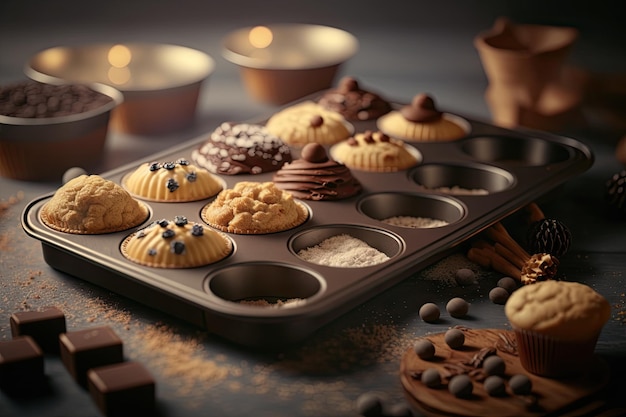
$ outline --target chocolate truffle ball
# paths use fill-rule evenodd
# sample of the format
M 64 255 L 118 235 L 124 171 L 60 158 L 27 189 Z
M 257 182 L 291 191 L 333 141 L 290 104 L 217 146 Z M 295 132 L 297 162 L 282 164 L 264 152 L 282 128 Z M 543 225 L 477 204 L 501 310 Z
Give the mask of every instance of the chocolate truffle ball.
M 510 294 L 514 292 L 517 288 L 518 286 L 517 282 L 514 278 L 510 277 L 504 277 L 500 279 L 499 279 L 497 283 L 497 286 L 503 288 Z
M 425 384 L 428 388 L 435 388 L 441 386 L 441 376 L 439 372 L 436 368 L 428 368 L 422 372 L 421 378 L 421 382 Z
M 452 317 L 459 318 L 464 317 L 468 313 L 469 309 L 469 303 L 461 297 L 457 297 L 450 299 L 446 306 L 446 310 Z
M 472 395 L 473 389 L 473 384 L 471 379 L 468 375 L 464 374 L 459 374 L 452 377 L 448 384 L 449 392 L 453 394 L 456 398 L 468 398 Z
M 508 299 L 510 295 L 509 292 L 505 289 L 501 287 L 495 287 L 490 290 L 489 295 L 489 299 L 495 304 L 497 304 L 504 305 Z
M 371 417 L 380 416 L 382 412 L 383 408 L 383 401 L 381 397 L 377 392 L 369 391 L 362 394 L 357 398 L 356 403 L 356 411 L 362 416 L 367 417 Z
M 504 361 L 501 357 L 496 355 L 493 355 L 486 358 L 483 363 L 483 370 L 486 375 L 497 375 L 501 376 L 505 374 L 506 365 Z
M 424 303 L 419 310 L 419 315 L 422 320 L 430 323 L 435 322 L 439 319 L 440 315 L 440 310 L 438 306 L 434 303 Z
M 462 330 L 454 328 L 445 332 L 444 339 L 448 346 L 453 349 L 457 349 L 463 346 L 465 341 L 465 335 Z
M 418 339 L 414 344 L 414 350 L 418 357 L 425 360 L 432 359 L 435 355 L 435 346 L 430 340 L 426 339 Z
M 465 286 L 469 285 L 476 284 L 476 275 L 472 269 L 466 268 L 460 268 L 455 273 L 455 280 L 459 286 Z
M 506 395 L 506 388 L 504 380 L 501 376 L 493 375 L 485 379 L 483 384 L 484 388 L 488 395 L 493 397 L 502 396 Z
M 532 382 L 529 377 L 523 374 L 516 374 L 511 377 L 509 381 L 509 386 L 514 394 L 519 395 L 526 395 L 532 393 Z

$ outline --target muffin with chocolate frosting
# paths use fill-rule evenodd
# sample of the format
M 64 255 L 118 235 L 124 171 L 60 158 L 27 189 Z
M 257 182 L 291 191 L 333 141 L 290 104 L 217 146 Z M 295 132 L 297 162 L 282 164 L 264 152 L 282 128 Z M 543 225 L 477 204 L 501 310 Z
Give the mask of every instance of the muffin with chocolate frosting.
M 225 122 L 214 130 L 207 141 L 198 148 L 192 151 L 192 158 L 200 166 L 213 173 L 226 175 L 249 174 L 259 174 L 278 170 L 283 164 L 292 160 L 291 152 L 288 146 L 279 138 L 271 133 L 262 125 L 243 123 L 231 123 Z
M 348 198 L 357 194 L 363 189 L 360 182 L 353 177 L 348 167 L 329 158 L 325 149 L 322 145 L 316 143 L 306 144 L 301 153 L 301 158 L 285 165 L 274 174 L 273 181 L 278 188 L 289 192 L 297 198 L 311 200 L 336 200 Z
M 339 113 L 349 120 L 360 121 L 377 119 L 379 117 L 390 112 L 392 108 L 390 103 L 379 95 L 373 92 L 362 89 L 356 79 L 352 77 L 346 76 L 340 80 L 337 88 L 329 90 L 318 100 L 319 104 L 328 109 Z
M 276 113 L 267 121 L 266 126 L 269 132 L 277 136 L 289 145 L 301 147 L 309 143 L 318 143 L 324 145 L 334 144 L 349 137 L 353 129 L 352 125 L 339 113 L 325 108 L 319 104 L 312 101 L 305 101 L 286 108 Z
M 428 142 L 457 140 L 465 136 L 468 131 L 466 124 L 463 120 L 455 116 L 441 112 L 437 108 L 432 97 L 426 94 L 420 94 L 415 96 L 410 104 L 402 107 L 401 109 L 393 111 L 379 118 L 377 124 L 379 129 L 390 136 L 410 141 L 419 141 Z
M 375 132 L 369 131 L 357 134 L 350 138 L 334 146 L 331 150 L 332 157 L 352 169 L 376 172 L 393 172 L 403 170 L 414 166 L 418 161 L 419 153 L 401 140 L 393 138 L 379 131 Z

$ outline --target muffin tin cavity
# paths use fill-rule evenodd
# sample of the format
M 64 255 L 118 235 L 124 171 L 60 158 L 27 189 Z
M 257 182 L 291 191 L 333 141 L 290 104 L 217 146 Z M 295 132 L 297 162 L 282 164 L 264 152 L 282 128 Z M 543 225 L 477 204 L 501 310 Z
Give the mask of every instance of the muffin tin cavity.
M 417 185 L 429 190 L 452 195 L 484 195 L 496 193 L 510 188 L 514 184 L 515 180 L 512 174 L 502 169 L 491 166 L 479 164 L 466 165 L 458 164 L 445 164 L 432 163 L 428 164 L 424 164 L 414 169 L 411 173 L 411 178 Z
M 572 158 L 572 151 L 568 148 L 559 144 L 538 138 L 528 137 L 504 136 L 480 136 L 465 140 L 462 145 L 463 151 L 477 160 L 484 162 L 493 162 L 534 166 L 542 166 L 566 161 Z
M 360 240 L 373 249 L 387 256 L 390 259 L 377 263 L 383 263 L 391 260 L 396 257 L 404 251 L 404 244 L 401 238 L 386 230 L 363 226 L 337 224 L 314 227 L 307 229 L 293 236 L 289 242 L 289 248 L 295 256 L 306 261 L 300 254 L 301 252 L 315 247 L 333 238 L 344 236 Z M 358 265 L 350 266 L 348 260 L 346 260 L 343 267 L 352 268 L 362 267 L 364 265 Z M 327 263 L 317 262 L 310 262 L 322 265 L 328 265 Z
M 465 207 L 459 202 L 451 198 L 443 196 L 414 193 L 407 193 L 386 192 L 368 195 L 362 198 L 358 203 L 358 210 L 370 218 L 383 222 L 384 220 L 399 216 L 406 217 L 429 219 L 442 221 L 448 224 L 443 226 L 451 225 L 461 220 L 465 214 Z
M 292 308 L 306 303 L 308 299 L 320 295 L 327 286 L 322 277 L 312 271 L 286 264 L 270 262 L 250 262 L 231 265 L 215 271 L 207 276 L 204 287 L 206 292 L 214 295 L 223 300 L 254 308 L 264 307 L 269 308 L 275 307 Z

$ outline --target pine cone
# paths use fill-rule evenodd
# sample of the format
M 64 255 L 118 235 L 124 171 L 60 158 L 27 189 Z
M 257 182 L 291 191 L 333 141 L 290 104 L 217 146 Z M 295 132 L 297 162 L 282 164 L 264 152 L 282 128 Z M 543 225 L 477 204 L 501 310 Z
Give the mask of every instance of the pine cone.
M 521 282 L 526 285 L 535 283 L 539 281 L 543 281 L 555 279 L 555 278 L 559 264 L 559 260 L 555 257 L 546 253 L 539 253 L 531 256 L 531 257 L 522 268 L 521 273 Z
M 543 219 L 530 224 L 527 235 L 527 243 L 529 253 L 548 253 L 554 256 L 559 257 L 563 256 L 569 249 L 571 241 L 571 233 L 568 227 L 560 221 L 553 219 Z
M 626 219 L 626 170 L 623 170 L 614 174 L 606 183 L 605 199 L 609 209 L 609 214 L 614 217 L 620 219 Z

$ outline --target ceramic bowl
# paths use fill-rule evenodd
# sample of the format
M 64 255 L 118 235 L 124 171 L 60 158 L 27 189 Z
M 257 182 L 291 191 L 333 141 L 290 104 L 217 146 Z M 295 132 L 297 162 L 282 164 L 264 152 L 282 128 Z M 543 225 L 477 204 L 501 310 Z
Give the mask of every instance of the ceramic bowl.
M 111 114 L 123 101 L 123 94 L 109 86 L 100 83 L 82 87 L 100 93 L 110 99 L 95 107 L 84 111 L 40 117 L 29 116 L 23 117 L 0 114 L 0 175 L 12 179 L 34 181 L 61 180 L 63 174 L 68 168 L 76 166 L 87 168 L 95 166 L 100 160 L 107 139 Z M 14 90 L 13 86 L 23 82 L 17 82 L 3 87 L 5 91 Z M 28 79 L 27 84 L 39 84 Z M 81 101 L 74 96 L 71 101 Z
M 357 53 L 359 46 L 358 40 L 351 34 L 338 28 L 309 24 L 291 24 L 286 23 L 263 26 L 247 27 L 236 30 L 227 35 L 223 42 L 222 54 L 225 59 L 239 67 L 242 80 L 247 91 L 253 99 L 265 103 L 280 105 L 331 86 L 340 67 Z
M 144 43 L 130 43 L 120 44 L 109 43 L 77 46 L 64 46 L 47 49 L 33 56 L 25 65 L 26 76 L 41 82 L 57 82 L 61 80 L 80 83 L 102 83 L 113 87 L 124 93 L 124 103 L 115 110 L 112 119 L 112 127 L 120 131 L 138 135 L 161 134 L 188 127 L 194 122 L 202 85 L 214 71 L 215 63 L 212 57 L 201 51 L 177 45 Z

